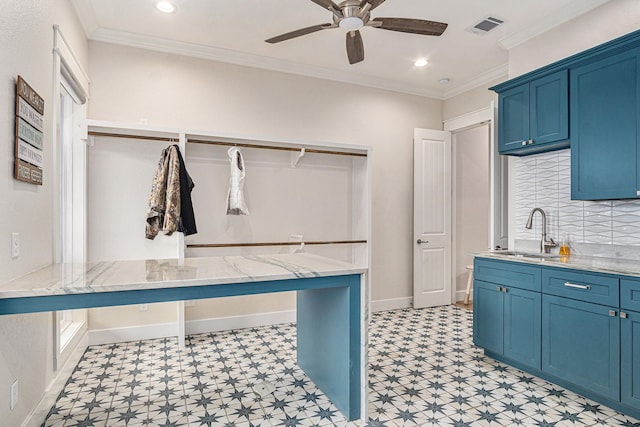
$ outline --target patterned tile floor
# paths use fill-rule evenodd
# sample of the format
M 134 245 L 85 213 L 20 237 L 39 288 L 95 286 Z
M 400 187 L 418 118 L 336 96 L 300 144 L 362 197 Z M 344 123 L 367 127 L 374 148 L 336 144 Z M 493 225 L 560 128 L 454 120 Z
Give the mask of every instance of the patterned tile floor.
M 89 347 L 46 418 L 43 426 L 83 427 L 88 426 L 221 426 L 231 427 L 272 426 L 357 426 L 363 423 L 349 423 L 295 364 L 295 324 L 189 336 L 187 350 L 179 351 L 176 339 L 151 340 Z M 449 305 L 433 309 L 392 311 L 374 314 L 370 328 L 370 367 L 369 426 L 609 426 L 640 426 L 640 422 L 564 389 L 485 357 L 472 343 L 472 313 Z M 261 397 L 253 391 L 256 384 L 273 384 L 276 390 Z

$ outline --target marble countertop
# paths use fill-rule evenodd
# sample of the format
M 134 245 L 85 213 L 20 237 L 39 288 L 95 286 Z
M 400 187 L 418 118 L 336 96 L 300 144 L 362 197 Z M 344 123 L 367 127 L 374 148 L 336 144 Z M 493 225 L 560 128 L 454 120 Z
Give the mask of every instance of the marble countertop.
M 243 256 L 228 256 L 173 259 L 100 262 L 85 264 L 59 264 L 48 266 L 19 278 L 0 285 L 0 299 L 9 298 L 136 290 L 267 281 L 358 274 L 363 273 L 367 270 L 351 264 L 328 258 L 306 253 L 282 254 Z
M 474 256 L 511 261 L 544 266 L 575 269 L 583 270 L 587 271 L 640 277 L 640 261 L 618 258 L 593 257 L 587 256 L 572 255 L 568 257 L 561 257 L 556 254 L 550 256 L 545 254 L 514 253 L 510 251 L 489 251 L 485 252 L 475 253 Z

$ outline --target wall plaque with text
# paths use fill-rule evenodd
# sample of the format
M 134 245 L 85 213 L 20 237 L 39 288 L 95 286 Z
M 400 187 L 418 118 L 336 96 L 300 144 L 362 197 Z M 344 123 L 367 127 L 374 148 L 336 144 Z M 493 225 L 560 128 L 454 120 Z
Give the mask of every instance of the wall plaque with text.
M 18 180 L 38 185 L 42 185 L 43 172 L 42 168 L 44 158 L 43 153 L 44 101 L 21 76 L 18 76 L 16 88 L 15 146 L 15 162 L 14 177 Z

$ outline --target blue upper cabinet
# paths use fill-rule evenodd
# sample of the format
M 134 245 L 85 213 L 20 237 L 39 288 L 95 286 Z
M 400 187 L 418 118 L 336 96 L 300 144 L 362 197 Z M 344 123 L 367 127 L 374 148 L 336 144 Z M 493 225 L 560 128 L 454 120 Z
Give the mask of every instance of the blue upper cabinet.
M 499 150 L 500 154 L 521 149 L 529 141 L 529 84 L 525 84 L 506 91 L 499 95 Z
M 499 93 L 499 128 L 498 137 L 500 154 L 511 155 L 526 155 L 565 148 L 569 146 L 568 70 L 562 70 L 537 79 L 502 91 L 496 88 Z
M 571 152 L 572 200 L 603 200 L 637 198 L 640 194 L 640 136 L 638 132 L 638 123 L 640 123 L 640 47 L 601 59 L 572 69 L 570 74 L 571 96 L 571 120 L 572 148 Z

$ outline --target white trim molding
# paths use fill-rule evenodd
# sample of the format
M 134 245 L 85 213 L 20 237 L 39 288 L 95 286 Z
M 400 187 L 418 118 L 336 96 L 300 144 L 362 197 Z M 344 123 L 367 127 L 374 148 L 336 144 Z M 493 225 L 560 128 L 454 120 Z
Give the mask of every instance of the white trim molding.
M 45 419 L 49 411 L 56 401 L 59 394 L 64 388 L 68 379 L 81 359 L 87 348 L 88 344 L 88 335 L 86 332 L 78 341 L 78 343 L 62 367 L 56 371 L 55 376 L 46 389 L 42 397 L 36 406 L 25 419 L 20 427 L 40 427 Z
M 102 28 L 98 28 L 88 36 L 90 40 L 167 53 L 268 70 L 364 86 L 403 93 L 433 98 L 443 100 L 443 92 L 424 89 L 416 86 L 382 78 L 368 76 L 347 71 L 341 71 L 328 68 L 298 63 L 290 61 L 199 44 L 180 41 Z
M 187 335 L 264 326 L 296 322 L 296 314 L 295 310 L 264 313 L 185 321 L 185 331 Z M 170 323 L 155 324 L 96 330 L 89 330 L 89 345 L 96 345 L 161 338 L 174 336 L 178 336 L 177 322 L 168 322 Z
M 473 79 L 445 90 L 444 95 L 442 99 L 446 100 L 479 87 L 483 86 L 500 79 L 507 80 L 508 76 L 508 63 L 505 63 L 499 66 L 478 75 Z
M 509 50 L 523 43 L 560 25 L 573 19 L 598 7 L 612 0 L 574 0 L 574 1 L 537 23 L 517 32 L 503 38 L 498 41 L 498 45 L 505 50 Z
M 286 310 L 282 311 L 234 316 L 185 321 L 185 331 L 187 335 L 274 325 L 296 322 L 296 310 Z M 176 322 L 106 329 L 90 330 L 88 334 L 88 345 L 98 345 L 169 337 L 179 335 Z M 413 297 L 404 297 L 391 299 L 372 301 L 372 312 L 411 308 Z
M 411 308 L 413 305 L 413 297 L 404 297 L 402 298 L 398 298 L 372 301 L 372 312 L 376 312 L 393 310 Z

